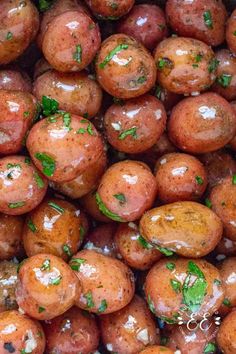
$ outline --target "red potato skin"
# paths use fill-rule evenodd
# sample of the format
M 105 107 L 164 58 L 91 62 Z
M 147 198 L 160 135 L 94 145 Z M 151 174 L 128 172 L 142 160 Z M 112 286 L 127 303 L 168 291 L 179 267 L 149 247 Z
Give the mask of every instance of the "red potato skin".
M 217 343 L 220 349 L 225 354 L 234 354 L 236 350 L 236 338 L 235 334 L 236 330 L 236 311 L 234 310 L 228 314 L 221 324 L 217 336 Z
M 47 180 L 44 177 L 35 167 L 32 163 L 30 165 L 25 162 L 25 156 L 11 156 L 0 159 L 0 212 L 10 215 L 21 215 L 33 210 L 36 206 L 40 204 L 46 193 L 48 184 Z M 12 203 L 18 203 L 23 202 L 24 204 L 18 207 L 10 207 L 9 205 Z M 42 186 L 39 186 L 36 179 L 37 174 L 42 180 Z M 20 165 L 21 168 L 16 166 L 10 167 L 8 165 Z M 10 172 L 10 178 L 8 177 Z
M 4 70 L 0 70 L 0 90 L 9 90 L 27 92 L 31 93 L 32 89 L 31 81 L 29 77 L 25 72 L 18 71 L 16 70 L 6 69 Z
M 230 147 L 234 150 L 232 151 L 236 151 L 236 134 L 234 137 L 230 142 Z M 232 101 L 234 102 L 231 102 L 231 106 L 234 111 L 235 115 L 235 121 L 236 119 L 236 101 Z
M 68 11 L 56 17 L 50 22 L 46 31 L 43 37 L 42 46 L 42 50 L 45 57 L 52 67 L 58 71 L 65 72 L 73 72 L 82 70 L 90 64 L 95 56 L 100 46 L 101 42 L 99 27 L 92 20 L 89 16 L 82 12 L 76 11 Z M 76 48 L 79 44 L 81 47 L 81 54 L 80 59 L 76 60 L 75 58 Z M 75 22 L 75 26 L 69 25 Z
M 86 169 L 94 163 L 104 152 L 104 145 L 102 140 L 92 123 L 81 117 L 75 115 L 71 115 L 71 120 L 70 129 L 64 126 L 62 114 L 54 115 L 56 122 L 50 122 L 50 118 L 46 118 L 36 123 L 31 130 L 28 136 L 26 144 L 28 150 L 37 168 L 43 172 L 43 168 L 41 162 L 34 155 L 38 153 L 44 153 L 54 159 L 55 163 L 55 168 L 54 173 L 50 176 L 47 175 L 47 178 L 55 182 L 61 183 L 70 181 L 74 179 L 80 174 L 84 173 Z M 85 133 L 81 134 L 76 132 L 80 129 L 85 129 Z M 88 127 L 91 127 L 92 133 L 87 131 Z
M 85 115 L 91 118 L 97 114 L 101 106 L 102 98 L 102 90 L 96 82 L 89 74 L 84 71 L 76 73 L 61 73 L 54 70 L 49 70 L 37 78 L 34 84 L 33 92 L 36 98 L 41 101 L 43 96 L 47 96 L 56 100 L 59 104 L 59 109 L 81 116 Z
M 192 37 L 201 40 L 210 46 L 215 46 L 219 45 L 224 42 L 225 36 L 225 24 L 227 17 L 227 12 L 224 5 L 222 1 L 210 0 L 206 2 L 205 0 L 196 0 L 189 2 L 184 2 L 181 0 L 168 0 L 166 3 L 166 13 L 167 19 L 170 25 L 176 33 L 177 32 L 180 36 Z M 209 28 L 206 24 L 204 20 L 204 12 L 210 11 L 212 22 L 212 28 Z
M 2 261 L 0 264 L 0 313 L 5 311 L 17 309 L 18 307 L 16 300 L 15 294 L 15 290 L 18 278 L 17 269 L 17 264 L 10 262 L 6 261 Z
M 215 250 L 218 255 L 232 256 L 236 255 L 236 242 L 229 239 L 230 238 L 223 237 L 218 244 Z
M 86 2 L 89 7 L 95 16 L 96 16 L 101 19 L 103 18 L 106 19 L 116 19 L 119 17 L 123 16 L 128 13 L 133 6 L 135 2 L 135 0 L 117 0 L 109 2 L 110 1 L 106 2 L 98 0 L 86 0 Z
M 31 354 L 43 354 L 45 347 L 45 336 L 41 324 L 25 315 L 23 315 L 13 309 L 12 311 L 6 311 L 0 314 L 0 350 L 1 354 L 8 354 L 13 351 L 7 349 L 14 348 L 14 352 L 19 353 L 25 349 L 29 351 L 32 347 L 31 343 L 33 343 L 33 349 L 31 349 Z M 9 334 L 8 330 L 9 326 L 14 326 L 14 330 Z M 6 343 L 11 344 L 10 346 L 6 346 Z
M 219 266 L 219 269 L 222 282 L 222 286 L 224 287 L 225 291 L 225 297 L 229 302 L 230 306 L 226 306 L 223 302 L 222 306 L 219 310 L 220 314 L 226 314 L 232 310 L 232 308 L 236 307 L 236 283 L 235 274 L 236 258 L 234 257 L 229 257 L 223 261 Z
M 166 347 L 162 346 L 148 346 L 148 347 L 140 352 L 138 353 L 141 354 L 163 354 L 164 351 L 164 354 L 174 354 L 174 352 L 170 349 Z
M 184 99 L 176 105 L 172 111 L 168 126 L 168 136 L 173 143 L 182 150 L 194 154 L 200 154 L 215 151 L 223 147 L 234 137 L 236 130 L 236 121 L 234 111 L 228 102 L 222 97 L 215 93 L 208 92 L 195 97 L 191 97 Z
M 24 1 L 19 3 L 19 0 L 2 0 L 0 3 L 0 33 L 1 31 L 0 40 L 0 65 L 6 64 L 14 60 L 21 55 L 35 37 L 37 32 L 39 28 L 39 15 L 37 10 L 34 4 L 29 0 Z M 10 32 L 11 34 L 9 39 L 8 37 Z
M 132 301 L 126 307 L 115 313 L 106 315 L 100 317 L 101 336 L 104 344 L 109 351 L 130 354 L 135 354 L 146 347 L 146 346 L 159 343 L 160 338 L 157 332 L 156 326 L 152 316 L 144 300 L 138 296 L 135 295 Z M 146 331 L 147 335 L 143 336 L 138 333 Z
M 136 161 L 126 160 L 112 165 L 104 174 L 100 182 L 98 189 L 98 193 L 105 206 L 112 212 L 119 216 L 122 222 L 133 221 L 139 219 L 143 214 L 147 210 L 152 206 L 156 196 L 157 190 L 155 178 L 149 169 L 146 164 Z M 115 194 L 122 194 L 125 196 L 126 202 L 120 204 L 119 200 L 114 197 Z
M 47 352 L 50 353 L 57 352 L 65 354 L 78 354 L 78 348 L 81 354 L 88 354 L 96 350 L 99 344 L 99 329 L 97 325 L 96 320 L 93 315 L 88 313 L 84 314 L 83 311 L 76 307 L 72 307 L 72 308 L 63 314 L 51 320 L 44 323 L 43 326 L 47 340 L 46 347 Z
M 13 216 L 2 214 L 0 214 L 0 260 L 11 260 L 14 256 L 17 257 L 21 256 L 23 253 L 23 247 L 22 243 L 23 229 L 24 219 L 20 216 Z
M 138 41 L 142 43 L 147 49 L 152 50 L 156 47 L 158 43 L 164 39 L 167 36 L 168 32 L 166 24 L 165 14 L 161 8 L 155 5 L 147 4 L 141 4 L 133 7 L 127 16 L 121 19 L 117 27 L 117 31 L 128 35 L 134 38 Z
M 236 37 L 234 33 L 235 33 L 236 23 L 236 8 L 232 13 L 229 19 L 228 20 L 226 27 L 226 41 L 228 45 L 228 47 L 235 55 L 236 53 Z
M 107 38 L 102 44 L 96 60 L 96 76 L 99 83 L 106 92 L 115 97 L 123 99 L 127 99 L 137 97 L 149 91 L 154 86 L 156 79 L 156 69 L 154 60 L 150 54 L 143 45 L 131 37 L 124 34 L 116 34 Z M 110 61 L 102 68 L 101 65 L 110 53 L 120 45 L 128 45 L 127 50 L 122 50 L 112 57 Z
M 19 152 L 23 147 L 22 143 L 26 133 L 31 126 L 35 117 L 37 111 L 36 98 L 29 93 L 25 92 L 5 90 L 0 90 L 0 109 L 1 113 L 0 120 L 0 155 L 13 154 Z
M 166 123 L 166 113 L 163 105 L 158 99 L 150 95 L 145 95 L 140 97 L 126 101 L 123 105 L 113 104 L 106 112 L 104 119 L 104 126 L 106 130 L 107 139 L 112 146 L 119 151 L 129 153 L 139 153 L 151 148 L 161 136 L 164 131 Z M 135 135 L 126 136 L 123 140 L 121 133 L 133 128 L 136 128 Z
M 80 199 L 81 204 L 86 212 L 87 213 L 94 219 L 100 222 L 109 223 L 111 222 L 111 219 L 102 214 L 97 205 L 95 195 L 96 195 L 96 191 L 93 190 L 87 194 Z

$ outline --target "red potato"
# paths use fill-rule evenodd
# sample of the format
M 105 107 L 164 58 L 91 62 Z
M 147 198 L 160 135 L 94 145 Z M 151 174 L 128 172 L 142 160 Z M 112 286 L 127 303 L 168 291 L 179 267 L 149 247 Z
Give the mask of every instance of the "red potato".
M 225 297 L 223 302 L 222 307 L 219 312 L 225 314 L 230 311 L 233 307 L 236 307 L 236 281 L 235 274 L 236 258 L 234 257 L 230 257 L 226 259 L 219 265 L 220 277 L 221 275 L 222 286 L 224 287 L 225 293 Z
M 232 256 L 236 255 L 236 242 L 229 239 L 230 238 L 223 237 L 217 245 L 216 249 L 215 250 L 217 254 L 217 255 L 224 256 Z
M 214 57 L 214 53 L 210 47 L 203 42 L 193 38 L 177 37 L 170 37 L 158 44 L 157 48 L 155 49 L 154 56 L 157 68 L 157 79 L 162 87 L 172 92 L 179 94 L 190 94 L 194 95 L 205 90 L 212 85 L 215 79 L 216 60 Z
M 93 190 L 87 194 L 80 199 L 81 204 L 86 212 L 94 219 L 98 221 L 106 223 L 110 223 L 111 221 L 111 219 L 107 217 L 100 211 L 96 201 L 96 191 Z
M 22 353 L 43 354 L 45 347 L 45 336 L 42 327 L 40 323 L 16 311 L 6 311 L 0 314 L 0 350 L 1 354 L 18 353 Z
M 235 152 L 236 150 L 236 134 L 234 137 L 230 142 L 230 146 Z M 235 115 L 235 120 L 236 118 L 236 101 L 232 101 L 234 102 L 231 102 L 231 107 L 233 108 Z
M 236 8 L 231 14 L 230 18 L 228 20 L 226 27 L 226 41 L 229 48 L 235 55 L 236 53 L 236 16 Z
M 29 157 L 19 156 L 10 156 L 0 159 L 0 212 L 10 215 L 20 215 L 28 212 L 34 209 L 38 205 L 40 204 L 46 193 L 48 184 L 46 179 L 43 176 L 30 161 Z
M 143 45 L 131 37 L 124 34 L 116 34 L 109 37 L 102 43 L 101 48 L 96 59 L 96 73 L 97 79 L 102 88 L 111 95 L 123 99 L 127 99 L 137 97 L 149 91 L 154 86 L 156 78 L 156 73 L 155 62 L 150 54 Z
M 4 312 L 4 311 L 17 309 L 18 307 L 16 300 L 15 291 L 18 278 L 17 270 L 17 266 L 18 267 L 16 263 L 6 261 L 2 261 L 1 263 L 0 261 L 0 312 Z
M 129 153 L 140 153 L 152 147 L 160 137 L 165 129 L 166 121 L 166 112 L 161 102 L 153 96 L 149 95 L 145 95 L 143 96 L 129 100 L 122 104 L 112 104 L 106 112 L 104 119 L 104 126 L 106 130 L 107 139 L 112 146 L 119 151 Z
M 138 353 L 141 354 L 175 354 L 172 350 L 166 347 L 162 346 L 148 346 L 148 347 L 140 352 Z
M 81 116 L 85 116 L 90 118 L 95 116 L 98 112 L 101 106 L 102 98 L 102 90 L 96 82 L 92 75 L 90 75 L 84 71 L 76 73 L 61 73 L 54 70 L 48 70 L 36 79 L 33 90 L 35 97 L 41 102 L 43 95 L 55 99 L 59 104 L 59 109 Z
M 60 183 L 70 181 L 76 178 L 80 174 L 84 173 L 86 169 L 93 165 L 98 158 L 104 154 L 104 145 L 102 140 L 92 123 L 82 117 L 65 113 L 59 113 L 55 115 L 44 119 L 36 123 L 31 130 L 28 136 L 26 144 L 30 154 L 37 168 L 45 174 L 49 180 Z
M 80 297 L 81 289 L 80 283 L 72 270 L 62 259 L 50 254 L 39 254 L 25 260 L 21 265 L 19 271 L 19 279 L 16 290 L 16 299 L 19 306 L 26 313 L 33 318 L 41 320 L 48 320 L 53 318 L 62 314 L 74 305 L 75 301 Z
M 169 23 L 173 29 L 178 35 L 195 38 L 201 40 L 211 46 L 216 46 L 224 42 L 225 36 L 225 23 L 227 19 L 227 12 L 222 1 L 211 0 L 207 1 L 203 0 L 186 1 L 178 0 L 168 0 L 166 3 L 166 15 Z
M 1 113 L 0 122 L 0 154 L 13 154 L 18 152 L 22 149 L 25 136 L 28 130 L 31 126 L 36 115 L 37 111 L 37 102 L 34 96 L 29 93 L 25 92 L 5 90 L 0 90 L 0 109 Z
M 159 84 L 155 86 L 154 94 L 163 104 L 167 112 L 167 114 L 170 114 L 172 108 L 181 100 L 182 96 L 168 90 L 162 87 Z
M 47 340 L 46 347 L 46 351 L 50 353 L 77 354 L 79 348 L 79 353 L 84 354 L 88 354 L 96 350 L 99 344 L 99 329 L 97 325 L 96 320 L 91 313 L 85 313 L 77 307 L 73 307 L 63 314 L 43 324 L 43 326 Z
M 24 72 L 16 70 L 8 69 L 3 69 L 1 70 L 0 71 L 0 90 L 9 90 L 27 92 L 31 93 L 32 89 L 31 81 L 28 75 Z
M 219 329 L 217 336 L 217 342 L 220 349 L 224 354 L 234 354 L 236 350 L 236 339 L 235 335 L 236 329 L 236 312 L 234 309 L 233 311 L 229 313 L 223 321 Z
M 39 15 L 37 10 L 34 4 L 29 0 L 22 1 L 14 0 L 2 0 L 0 3 L 0 59 L 0 65 L 9 63 L 9 62 L 13 61 L 21 55 L 35 37 L 39 27 Z
M 234 111 L 228 102 L 218 94 L 209 92 L 195 97 L 191 97 L 184 99 L 176 105 L 172 111 L 168 127 L 168 135 L 171 141 L 179 148 L 184 151 L 195 154 L 200 154 L 217 150 L 225 146 L 235 136 L 236 128 L 236 121 Z
M 0 214 L 0 260 L 9 260 L 14 257 L 20 257 L 23 253 L 23 248 L 22 241 L 23 231 L 24 219 L 19 216 L 13 216 L 4 214 Z
M 134 277 L 132 272 L 125 264 L 118 260 L 111 257 L 104 256 L 103 254 L 90 250 L 82 250 L 73 256 L 69 264 L 74 271 L 81 284 L 82 290 L 81 294 L 77 298 L 76 304 L 79 308 L 98 314 L 106 314 L 115 312 L 123 308 L 132 300 L 134 293 Z
M 65 72 L 69 72 L 80 71 L 90 64 L 94 58 L 100 46 L 101 41 L 99 27 L 93 22 L 91 18 L 84 13 L 79 11 L 68 11 L 55 17 L 49 24 L 42 41 L 42 50 L 45 57 L 52 67 L 58 71 Z
M 89 7 L 95 16 L 96 16 L 100 19 L 115 20 L 129 12 L 132 7 L 133 7 L 135 0 L 115 0 L 110 2 L 106 2 L 97 0 L 86 0 L 86 2 Z
M 128 35 L 134 38 L 138 41 L 142 43 L 147 49 L 152 50 L 156 47 L 156 45 L 166 37 L 168 33 L 166 22 L 165 15 L 163 11 L 159 6 L 148 4 L 141 4 L 133 7 L 132 9 L 126 17 L 122 18 L 118 24 L 117 29 L 118 33 L 123 33 Z
M 35 80 L 40 76 L 44 74 L 46 72 L 50 70 L 53 70 L 50 64 L 46 61 L 44 57 L 43 57 L 37 61 L 34 67 L 34 77 L 33 75 L 34 80 Z
M 116 221 L 124 222 L 137 220 L 141 217 L 143 213 L 151 207 L 155 199 L 157 191 L 155 178 L 152 174 L 148 166 L 143 163 L 136 161 L 127 160 L 113 164 L 104 174 L 101 180 L 97 191 L 96 198 L 100 210 L 105 215 Z

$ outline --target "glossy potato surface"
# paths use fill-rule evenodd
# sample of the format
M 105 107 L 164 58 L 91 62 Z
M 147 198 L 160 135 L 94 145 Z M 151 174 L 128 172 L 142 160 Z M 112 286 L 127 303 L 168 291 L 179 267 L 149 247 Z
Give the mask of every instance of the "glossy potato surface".
M 15 256 L 21 256 L 23 253 L 23 247 L 22 242 L 23 230 L 24 218 L 20 216 L 13 216 L 4 214 L 0 214 L 0 260 L 9 260 Z
M 18 266 L 15 263 L 6 261 L 2 261 L 1 263 L 0 261 L 0 312 L 4 312 L 4 311 L 17 309 L 18 307 L 16 300 L 15 291 L 18 278 L 17 269 Z

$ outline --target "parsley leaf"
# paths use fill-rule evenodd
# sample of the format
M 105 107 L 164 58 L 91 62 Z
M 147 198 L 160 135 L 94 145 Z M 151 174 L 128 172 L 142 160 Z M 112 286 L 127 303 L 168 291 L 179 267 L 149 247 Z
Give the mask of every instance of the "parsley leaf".
M 24 206 L 25 204 L 25 202 L 23 201 L 18 201 L 20 202 L 10 203 L 9 202 L 8 207 L 12 209 L 13 209 Z
M 219 61 L 215 58 L 213 58 L 210 62 L 208 67 L 208 71 L 211 73 L 215 71 L 217 68 L 219 64 Z
M 72 270 L 79 271 L 80 271 L 80 266 L 86 262 L 86 260 L 81 258 L 72 258 L 69 264 Z
M 59 106 L 59 104 L 56 100 L 51 98 L 47 96 L 42 96 L 42 101 L 43 115 L 48 116 L 55 114 L 58 110 Z
M 208 10 L 204 12 L 203 15 L 204 21 L 206 26 L 211 29 L 213 28 L 213 24 L 211 12 Z
M 50 270 L 50 259 L 46 259 L 43 263 L 40 269 L 43 270 Z
M 147 249 L 151 249 L 154 247 L 149 243 L 140 235 L 139 235 L 137 239 L 137 240 L 143 248 Z
M 34 178 L 37 184 L 38 188 L 44 188 L 44 182 L 40 175 L 36 172 L 34 172 Z
M 131 129 L 126 130 L 119 134 L 118 139 L 120 140 L 124 140 L 127 136 L 131 136 L 135 139 L 137 139 L 137 127 L 132 127 L 134 128 L 129 128 Z
M 231 307 L 231 303 L 229 299 L 225 298 L 223 301 L 223 304 L 228 307 Z
M 223 88 L 227 88 L 230 84 L 232 79 L 232 75 L 228 74 L 222 74 L 221 76 L 217 78 L 217 83 L 223 87 Z
M 62 247 L 63 252 L 66 254 L 67 254 L 68 257 L 71 257 L 72 255 L 72 253 L 70 247 L 66 244 L 65 243 Z
M 61 281 L 62 277 L 60 274 L 59 276 L 53 279 L 50 279 L 50 284 L 53 285 L 59 285 Z
M 90 291 L 86 294 L 84 294 L 85 299 L 86 297 L 87 303 L 87 308 L 91 308 L 95 306 L 94 301 L 93 303 L 92 292 Z
M 80 44 L 78 45 L 76 45 L 76 50 L 73 55 L 73 59 L 79 63 L 81 63 L 82 59 L 82 48 Z
M 181 291 L 181 283 L 179 281 L 172 279 L 170 279 L 170 283 L 172 288 L 176 293 L 180 293 Z
M 117 221 L 122 222 L 122 221 L 121 217 L 116 214 L 112 212 L 106 207 L 98 193 L 96 193 L 96 202 L 100 211 L 106 216 L 111 219 L 115 221 Z
M 71 121 L 71 117 L 70 113 L 64 113 L 63 116 L 63 122 L 65 127 L 71 129 L 70 127 Z
M 205 200 L 205 204 L 208 208 L 212 208 L 212 204 L 210 200 L 211 199 L 206 198 Z
M 125 195 L 121 193 L 119 194 L 112 195 L 121 203 L 119 204 L 124 204 L 126 201 Z
M 38 308 L 38 313 L 41 313 L 45 311 L 45 308 L 40 306 Z
M 158 251 L 160 252 L 166 256 L 171 256 L 175 253 L 173 251 L 163 247 L 159 246 L 156 245 L 156 247 L 155 245 L 156 249 L 160 250 Z
M 65 210 L 64 208 L 63 208 L 57 204 L 53 202 L 48 202 L 49 207 L 50 206 L 55 210 L 61 214 L 63 214 Z
M 202 185 L 204 182 L 202 178 L 203 177 L 197 176 L 196 175 L 195 179 L 198 185 Z
M 99 305 L 98 312 L 100 313 L 104 312 L 107 308 L 107 303 L 105 299 L 104 298 L 101 302 L 100 307 Z
M 6 36 L 6 40 L 10 40 L 14 37 L 13 36 L 12 32 L 8 32 Z
M 175 264 L 172 262 L 168 262 L 167 264 L 166 262 L 166 267 L 167 269 L 173 271 L 171 270 L 175 269 Z
M 35 158 L 41 162 L 43 169 L 43 173 L 47 176 L 53 176 L 53 175 L 55 171 L 55 160 L 51 157 L 45 153 L 41 153 L 39 152 L 35 154 Z
M 34 233 L 37 231 L 37 228 L 31 219 L 29 219 L 27 223 L 28 228 Z
M 207 353 L 215 353 L 217 349 L 216 344 L 211 342 L 209 342 L 205 347 L 203 352 L 204 354 Z
M 109 53 L 105 58 L 99 65 L 100 68 L 103 69 L 104 69 L 104 68 L 110 61 L 113 57 L 115 55 L 121 51 L 123 50 L 127 50 L 128 48 L 128 44 L 120 44 L 111 51 Z
M 147 298 L 149 308 L 152 313 L 155 314 L 155 307 L 153 302 L 149 294 L 148 296 L 148 300 Z
M 232 184 L 236 185 L 236 175 L 233 175 L 232 178 Z
M 53 1 L 54 0 L 39 0 L 39 9 L 42 13 L 43 12 L 49 9 L 50 9 L 51 5 L 52 7 Z

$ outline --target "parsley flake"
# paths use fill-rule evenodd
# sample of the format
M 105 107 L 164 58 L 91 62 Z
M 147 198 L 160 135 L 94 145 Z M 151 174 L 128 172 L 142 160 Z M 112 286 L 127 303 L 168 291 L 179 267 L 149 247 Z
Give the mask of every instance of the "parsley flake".
M 117 221 L 122 222 L 122 221 L 121 217 L 116 214 L 112 212 L 106 207 L 98 193 L 96 193 L 96 202 L 100 211 L 106 216 L 111 219 L 115 221 Z
M 43 173 L 47 176 L 53 176 L 53 175 L 55 171 L 55 160 L 51 157 L 45 153 L 41 153 L 39 152 L 35 154 L 35 158 L 41 162 L 43 169 Z
M 123 50 L 127 50 L 128 48 L 128 44 L 120 44 L 111 51 L 109 53 L 105 58 L 99 65 L 100 68 L 102 69 L 106 68 L 105 67 L 110 61 L 113 57 L 115 55 Z

